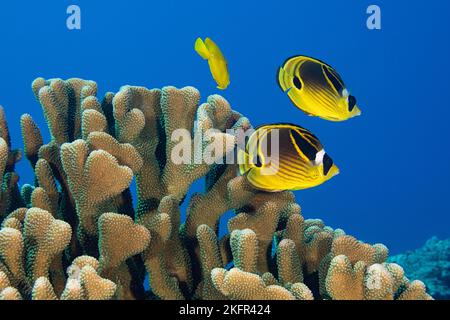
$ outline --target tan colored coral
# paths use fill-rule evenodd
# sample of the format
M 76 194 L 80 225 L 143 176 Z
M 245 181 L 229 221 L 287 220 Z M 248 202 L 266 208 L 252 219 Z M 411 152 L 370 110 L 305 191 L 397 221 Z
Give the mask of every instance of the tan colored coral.
M 41 133 L 31 116 L 25 115 L 20 119 L 26 155 L 36 174 L 35 186 L 26 184 L 19 190 L 18 177 L 13 168 L 22 155 L 12 148 L 4 112 L 0 106 L 0 217 L 3 221 L 0 233 L 0 299 L 32 298 L 37 300 L 58 299 L 66 300 L 137 299 L 146 298 L 142 284 L 145 268 L 149 275 L 152 293 L 162 299 L 291 299 L 310 300 L 315 297 L 303 281 L 303 272 L 308 283 L 318 280 L 321 289 L 317 298 L 348 299 L 429 299 L 422 282 L 408 281 L 399 265 L 384 263 L 387 253 L 385 246 L 364 244 L 336 229 L 325 226 L 321 220 L 304 220 L 292 193 L 284 192 L 271 194 L 255 190 L 243 176 L 237 176 L 237 166 L 219 163 L 236 144 L 243 145 L 245 138 L 228 129 L 247 131 L 252 127 L 247 119 L 232 109 L 223 97 L 213 94 L 201 106 L 199 92 L 193 87 L 153 89 L 125 86 L 117 94 L 107 93 L 101 101 L 96 97 L 97 86 L 94 82 L 77 79 L 38 79 L 31 86 L 41 104 L 50 130 L 51 142 L 44 144 Z M 210 156 L 201 163 L 175 163 L 172 156 L 180 152 L 180 143 L 172 135 L 182 128 L 190 135 L 206 134 L 200 144 L 190 143 L 189 157 Z M 180 208 L 191 184 L 205 176 L 205 192 L 193 194 L 188 203 L 186 222 L 181 226 Z M 216 234 L 221 216 L 232 209 L 237 214 L 228 223 L 230 233 L 219 240 Z M 134 211 L 129 185 L 135 176 L 137 181 L 138 205 Z M 63 269 L 63 259 L 72 262 L 66 273 Z M 223 268 L 231 262 L 235 265 L 229 272 Z
M 165 243 L 165 263 L 169 272 L 175 275 L 181 286 L 187 287 L 187 290 L 194 291 L 193 284 L 192 273 L 191 271 L 192 267 L 189 255 L 188 248 L 186 248 L 186 240 L 180 224 L 181 224 L 181 213 L 178 199 L 173 196 L 166 196 L 161 201 L 158 208 L 158 212 L 167 214 L 170 218 L 171 223 L 170 234 Z
M 330 253 L 333 241 L 342 235 L 343 231 L 339 229 L 334 230 L 325 226 L 322 220 L 318 219 L 309 219 L 304 221 L 304 243 L 305 248 L 303 253 L 304 255 L 301 259 L 305 265 L 307 273 L 310 274 L 319 271 L 320 266 L 325 257 Z
M 11 142 L 8 125 L 7 124 L 6 118 L 3 107 L 1 105 L 0 108 L 0 138 L 4 139 L 4 141 L 8 146 L 9 147 L 11 143 Z
M 235 300 L 294 300 L 295 296 L 286 289 L 280 286 L 274 285 L 266 286 L 262 278 L 255 274 L 242 271 L 238 268 L 234 268 L 229 271 L 219 268 L 217 268 L 212 271 L 211 276 L 215 287 L 223 293 L 227 298 Z
M 99 233 L 100 259 L 99 257 L 101 273 L 105 272 L 107 273 L 121 265 L 127 259 L 144 251 L 147 247 L 150 241 L 150 232 L 143 226 L 135 224 L 131 218 L 127 216 L 113 213 L 105 213 L 100 216 L 98 223 Z
M 91 150 L 103 150 L 114 156 L 118 161 L 120 163 L 130 168 L 135 174 L 139 172 L 143 164 L 142 158 L 136 150 L 132 145 L 127 143 L 123 144 L 120 143 L 114 138 L 108 134 L 103 132 L 93 132 L 88 135 L 86 140 Z
M 87 266 L 91 266 L 94 270 L 98 271 L 100 263 L 99 262 L 96 258 L 90 256 L 84 255 L 83 256 L 79 256 L 75 259 L 72 261 L 72 265 L 71 266 L 78 268 L 80 271 L 83 267 Z
M 6 142 L 3 138 L 0 138 L 0 176 L 3 177 L 5 169 L 7 164 L 9 152 L 8 146 Z
M 0 231 L 0 258 L 7 268 L 8 272 L 9 280 L 13 286 L 18 286 L 25 285 L 25 272 L 23 264 L 24 254 L 24 244 L 22 235 L 20 231 L 16 229 L 4 227 Z
M 192 237 L 197 227 L 201 224 L 205 224 L 213 228 L 215 228 L 221 215 L 231 209 L 241 207 L 238 203 L 242 204 L 246 203 L 258 192 L 250 187 L 245 178 L 241 177 L 236 177 L 237 166 L 228 164 L 226 167 L 222 165 L 216 165 L 211 167 L 206 180 L 206 192 L 202 194 L 198 193 L 194 194 L 191 198 L 187 212 L 186 227 L 187 234 Z M 224 144 L 232 146 L 241 139 L 240 132 L 246 132 L 252 127 L 248 120 L 232 110 L 228 102 L 223 98 L 217 95 L 208 97 L 208 102 L 200 106 L 197 113 L 197 118 L 201 125 L 198 126 L 198 130 L 207 130 L 213 128 L 218 129 L 217 135 L 221 131 L 228 130 L 233 133 L 233 137 L 229 136 L 221 136 L 226 140 Z M 230 150 L 223 150 L 226 153 Z
M 77 279 L 68 278 L 70 279 L 67 279 L 66 285 L 62 294 L 61 295 L 60 299 L 63 300 L 84 300 L 85 298 L 83 294 L 83 289 L 82 289 L 80 281 Z
M 395 293 L 399 292 L 399 290 L 409 282 L 405 277 L 403 268 L 399 265 L 394 263 L 382 263 L 383 267 L 390 273 L 392 280 L 392 285 L 394 294 Z
M 7 287 L 0 292 L 0 300 L 22 300 L 22 297 L 20 293 L 16 288 L 12 287 Z
M 93 257 L 84 255 L 85 256 L 80 256 L 75 259 L 67 270 L 67 275 L 68 277 L 63 291 L 61 295 L 61 300 L 82 300 L 86 299 L 81 284 L 80 280 L 81 270 L 87 266 L 91 268 L 96 272 L 98 272 L 99 265 L 99 261 Z
M 314 300 L 314 298 L 313 294 L 309 288 L 303 283 L 293 283 L 295 284 L 289 286 L 288 288 L 289 290 L 294 296 L 297 300 Z
M 234 230 L 231 234 L 230 243 L 232 251 L 233 257 L 234 266 L 240 270 L 252 273 L 257 273 L 258 242 L 256 234 L 252 230 L 248 229 L 242 230 Z
M 11 286 L 11 284 L 6 273 L 2 271 L 0 271 L 0 292 L 6 288 Z
M 406 289 L 402 292 L 398 298 L 398 300 L 433 300 L 433 299 L 430 295 L 426 293 L 426 288 L 423 282 L 422 282 L 418 280 L 414 280 L 406 285 Z
M 58 299 L 54 291 L 53 287 L 48 278 L 44 277 L 40 277 L 35 281 L 32 292 L 32 300 L 58 300 Z
M 61 253 L 69 244 L 71 237 L 71 228 L 66 222 L 56 219 L 47 211 L 37 208 L 32 208 L 27 211 L 25 219 L 23 232 L 25 245 L 27 249 L 27 254 L 28 278 L 33 282 L 42 276 L 49 277 L 49 269 L 54 259 L 60 257 Z
M 21 224 L 24 222 L 25 216 L 28 209 L 26 208 L 18 208 L 9 214 L 5 219 L 2 224 L 2 227 L 7 227 L 7 225 L 6 224 L 9 219 L 13 219 L 20 223 Z M 22 231 L 22 230 L 21 226 L 20 228 L 16 228 L 17 230 Z M 10 222 L 12 223 L 16 226 L 16 222 Z
M 191 147 L 191 161 L 187 164 L 177 164 L 173 161 L 167 161 L 166 165 L 162 173 L 162 181 L 166 187 L 168 193 L 173 195 L 180 199 L 185 196 L 191 184 L 199 178 L 207 174 L 213 164 L 224 157 L 229 152 L 233 150 L 235 145 L 235 137 L 225 132 L 225 125 L 221 126 L 218 124 L 223 118 L 224 122 L 232 115 L 231 109 L 226 101 L 221 97 L 221 108 L 216 105 L 217 96 L 212 96 L 208 98 L 208 102 L 198 107 L 200 96 L 198 91 L 192 87 L 186 87 L 179 90 L 173 87 L 166 87 L 162 89 L 161 103 L 161 107 L 166 137 L 167 141 L 166 146 L 166 156 L 171 158 L 176 151 L 177 142 L 172 138 L 175 130 L 184 130 L 188 133 L 194 132 L 194 138 L 190 143 Z M 203 138 L 201 143 L 196 146 L 196 139 L 200 134 Z M 197 126 L 195 132 L 194 131 L 194 120 L 197 116 Z M 208 112 L 211 109 L 214 113 L 213 119 Z M 183 117 L 178 116 L 182 113 Z
M 151 231 L 151 239 L 150 244 L 147 249 L 143 254 L 144 262 L 146 269 L 149 274 L 150 285 L 154 293 L 163 299 L 174 300 L 183 300 L 184 296 L 181 291 L 177 277 L 171 272 L 176 270 L 171 270 L 168 266 L 168 260 L 167 253 L 169 243 L 173 241 L 178 242 L 177 238 L 178 236 L 177 230 L 174 226 L 174 220 L 171 215 L 158 209 L 156 214 L 148 214 L 143 218 L 143 224 Z M 184 254 L 179 252 L 174 252 L 174 255 L 180 257 Z M 186 282 L 190 279 L 184 279 Z
M 2 227 L 5 228 L 12 228 L 21 231 L 22 229 L 22 224 L 18 219 L 14 218 L 6 218 L 2 223 Z
M 265 272 L 261 277 L 266 286 L 273 285 L 279 285 L 279 283 L 278 281 L 272 273 L 268 272 Z
M 96 132 L 106 132 L 108 123 L 106 117 L 100 112 L 96 110 L 90 108 L 94 108 L 92 106 L 88 106 L 87 99 L 85 99 L 83 106 L 88 109 L 82 112 L 82 137 L 85 141 L 90 134 Z M 95 99 L 96 103 L 98 101 Z
M 117 159 L 107 152 L 103 150 L 95 150 L 89 153 L 88 144 L 83 140 L 78 140 L 72 143 L 66 143 L 61 148 L 61 156 L 64 168 L 67 175 L 70 188 L 77 205 L 77 209 L 80 222 L 81 230 L 89 236 L 93 236 L 97 235 L 97 220 L 101 213 L 98 206 L 104 202 L 121 194 L 129 185 L 133 177 L 133 173 L 130 168 L 119 164 Z
M 382 263 L 386 260 L 388 253 L 388 249 L 384 245 L 380 244 L 370 245 L 359 241 L 353 237 L 348 235 L 344 235 L 335 239 L 332 245 L 331 252 L 334 256 L 343 255 L 347 256 L 350 260 L 352 264 L 354 264 L 359 261 L 363 261 L 369 265 L 376 263 Z
M 296 249 L 294 241 L 287 239 L 283 239 L 279 244 L 277 248 L 277 255 L 278 277 L 280 282 L 284 285 L 298 283 L 303 283 L 303 278 L 302 265 Z
M 38 160 L 39 154 L 39 150 L 43 144 L 43 139 L 40 131 L 37 125 L 29 114 L 24 114 L 21 118 L 21 125 L 22 135 L 24 142 L 24 148 L 25 154 L 27 158 L 30 162 L 33 168 L 34 168 Z
M 143 160 L 143 166 L 141 172 L 137 175 L 138 197 L 140 203 L 147 203 L 163 197 L 164 189 L 161 185 L 159 180 L 160 174 L 159 159 L 156 153 L 156 149 L 160 141 L 158 131 L 158 126 L 161 115 L 160 101 L 161 93 L 159 89 L 150 90 L 142 87 L 137 87 L 125 86 L 115 95 L 112 102 L 113 106 L 113 113 L 116 124 L 116 136 L 118 141 L 122 143 L 133 143 Z M 143 210 L 138 207 L 138 211 Z
M 97 88 L 95 82 L 78 79 L 70 79 L 66 81 L 59 79 L 53 79 L 47 80 L 39 78 L 33 82 L 32 87 L 35 94 L 41 104 L 52 136 L 52 140 L 60 145 L 66 142 L 71 141 L 81 136 L 81 102 L 84 97 L 96 94 Z M 71 126 L 71 116 L 73 120 L 73 126 Z
M 211 276 L 212 269 L 223 267 L 223 263 L 219 251 L 217 237 L 214 231 L 208 225 L 200 225 L 197 230 L 197 237 L 199 244 L 200 251 L 199 254 L 201 264 L 202 276 L 201 290 L 198 294 L 199 298 L 206 300 L 215 300 L 224 299 L 223 294 L 219 290 L 214 287 Z
M 403 275 L 403 270 L 399 265 L 386 263 L 382 264 L 376 263 L 369 266 L 363 261 L 358 261 L 353 267 L 350 259 L 343 255 L 332 258 L 326 280 L 326 290 L 332 299 L 343 300 L 391 300 L 395 299 L 404 300 L 428 300 L 432 298 L 426 293 L 425 285 L 419 281 L 409 282 Z
M 40 187 L 44 189 L 48 197 L 50 210 L 48 210 L 56 216 L 58 209 L 58 202 L 60 197 L 56 182 L 53 173 L 52 169 L 47 161 L 43 159 L 39 159 L 36 164 L 35 169 L 35 174 Z
M 18 150 L 10 150 L 10 145 L 8 128 L 6 124 L 2 107 L 0 107 L 0 180 L 2 183 L 0 189 L 0 219 L 3 219 L 9 212 L 17 207 L 17 203 L 14 203 L 21 200 L 16 197 L 19 192 L 18 182 L 19 178 L 13 170 L 15 165 L 21 158 L 21 152 Z M 19 206 L 24 204 L 19 202 Z
M 111 281 L 103 278 L 98 275 L 94 268 L 90 266 L 86 266 L 81 269 L 79 277 L 80 284 L 83 291 L 83 297 L 88 300 L 108 300 L 112 299 L 115 293 L 116 289 L 116 285 Z
M 212 228 L 216 227 L 221 215 L 231 209 L 232 207 L 231 195 L 229 191 L 228 184 L 231 179 L 235 178 L 237 170 L 235 166 L 231 165 L 226 168 L 224 172 L 210 189 L 205 194 L 196 193 L 191 197 L 187 211 L 187 216 L 185 226 L 185 230 L 188 236 L 193 237 L 198 226 L 204 224 Z
M 358 262 L 354 267 L 345 255 L 341 255 L 334 258 L 331 262 L 326 279 L 326 289 L 331 298 L 337 300 L 364 300 L 364 278 L 367 266 L 364 262 Z
M 53 207 L 49 197 L 47 193 L 44 188 L 38 187 L 33 190 L 31 197 L 31 206 L 45 210 L 53 214 L 56 214 Z
M 268 253 L 271 249 L 273 237 L 279 223 L 281 217 L 285 215 L 296 214 L 291 210 L 300 210 L 299 206 L 291 206 L 295 199 L 291 192 L 277 193 L 279 194 L 263 193 L 258 193 L 248 204 L 245 208 L 248 209 L 248 212 L 241 212 L 227 222 L 229 231 L 244 229 L 248 228 L 254 231 L 257 237 L 259 246 L 257 268 L 258 271 L 262 273 L 269 271 Z

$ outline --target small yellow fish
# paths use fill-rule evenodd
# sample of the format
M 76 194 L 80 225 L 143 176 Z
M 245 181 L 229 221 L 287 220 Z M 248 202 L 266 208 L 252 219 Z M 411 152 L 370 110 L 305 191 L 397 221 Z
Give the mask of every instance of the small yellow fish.
M 272 124 L 259 127 L 253 132 L 246 143 L 245 150 L 238 150 L 238 160 L 240 173 L 245 176 L 252 186 L 263 191 L 274 192 L 288 190 L 297 190 L 315 187 L 323 183 L 339 173 L 339 169 L 323 148 L 317 137 L 307 130 L 294 124 Z
M 330 66 L 323 62 L 316 59 L 304 56 L 296 56 L 286 60 L 282 67 L 279 68 L 278 75 L 278 83 L 282 90 L 287 93 L 292 102 L 300 109 L 309 115 L 318 117 L 332 121 L 343 121 L 361 114 L 360 110 L 356 104 L 356 98 L 349 93 L 342 79 L 336 71 Z
M 225 90 L 230 83 L 228 68 L 226 59 L 219 48 L 210 38 L 206 38 L 204 43 L 201 38 L 198 38 L 195 43 L 195 50 L 203 59 L 208 60 L 209 65 L 211 73 L 218 86 L 217 87 L 218 89 Z

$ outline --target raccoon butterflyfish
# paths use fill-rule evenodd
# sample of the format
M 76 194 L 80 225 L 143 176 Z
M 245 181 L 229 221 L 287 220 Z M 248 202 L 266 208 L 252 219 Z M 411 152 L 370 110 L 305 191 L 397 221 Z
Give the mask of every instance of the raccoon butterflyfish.
M 201 38 L 198 38 L 195 43 L 195 50 L 203 59 L 207 60 L 209 65 L 210 71 L 213 77 L 217 84 L 217 88 L 223 90 L 227 88 L 230 82 L 228 69 L 227 62 L 224 56 L 219 48 L 210 38 L 206 38 L 203 42 Z
M 293 104 L 309 115 L 318 117 L 332 121 L 343 121 L 361 114 L 360 110 L 356 104 L 356 98 L 349 93 L 342 79 L 335 69 L 323 62 L 316 59 L 304 56 L 296 56 L 286 60 L 284 64 L 279 68 L 277 80 L 279 85 L 283 91 L 287 93 Z
M 238 150 L 238 160 L 240 173 L 245 176 L 252 186 L 263 191 L 274 192 L 288 190 L 297 190 L 315 187 L 323 183 L 339 173 L 339 169 L 324 149 L 318 138 L 306 129 L 293 124 L 272 124 L 259 127 L 249 137 L 244 150 Z

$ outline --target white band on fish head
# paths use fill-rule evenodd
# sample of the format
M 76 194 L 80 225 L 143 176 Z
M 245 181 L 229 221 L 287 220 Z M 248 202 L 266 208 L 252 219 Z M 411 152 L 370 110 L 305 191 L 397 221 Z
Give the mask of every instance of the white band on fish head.
M 320 150 L 320 151 L 316 153 L 316 156 L 314 161 L 314 165 L 317 166 L 323 163 L 323 159 L 326 153 L 324 149 Z

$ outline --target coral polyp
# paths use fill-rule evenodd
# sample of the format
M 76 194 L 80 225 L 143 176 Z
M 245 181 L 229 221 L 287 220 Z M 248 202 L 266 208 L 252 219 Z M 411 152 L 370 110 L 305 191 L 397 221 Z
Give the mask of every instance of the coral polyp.
M 268 193 L 254 189 L 243 176 L 237 175 L 237 165 L 213 163 L 174 164 L 170 157 L 176 145 L 171 138 L 174 130 L 183 129 L 193 133 L 199 130 L 214 129 L 214 139 L 228 142 L 218 156 L 223 156 L 235 148 L 236 138 L 229 129 L 249 130 L 251 125 L 248 119 L 232 109 L 224 97 L 213 95 L 200 105 L 200 93 L 194 87 L 151 89 L 129 86 L 122 87 L 118 93 L 108 93 L 101 99 L 97 98 L 96 82 L 77 79 L 38 79 L 33 82 L 32 88 L 43 110 L 52 139 L 45 145 L 39 128 L 30 115 L 22 115 L 21 122 L 25 154 L 35 173 L 35 183 L 19 186 L 15 165 L 21 158 L 21 152 L 12 148 L 4 113 L 0 109 L 0 172 L 2 179 L 0 214 L 2 225 L 0 232 L 0 298 L 45 300 L 160 299 L 431 299 L 420 281 L 408 281 L 400 266 L 386 261 L 388 254 L 386 246 L 365 244 L 337 229 L 328 228 L 321 220 L 305 220 L 291 191 Z M 228 234 L 219 237 L 219 219 L 230 210 L 236 214 L 228 221 Z M 199 179 L 205 179 L 205 191 L 187 197 L 190 186 Z M 137 189 L 137 200 L 134 208 L 130 186 L 135 178 Z M 187 201 L 186 218 L 182 220 L 181 205 Z

